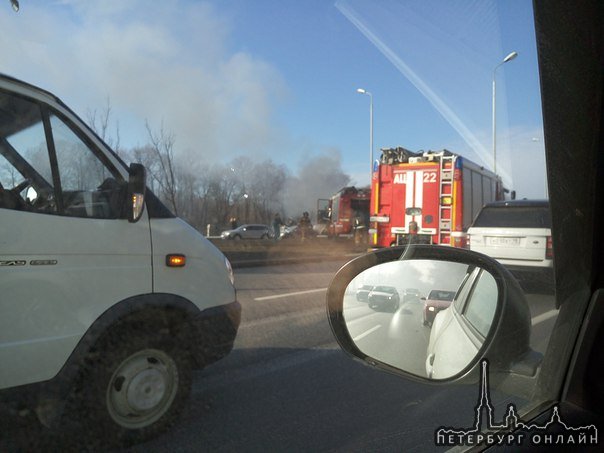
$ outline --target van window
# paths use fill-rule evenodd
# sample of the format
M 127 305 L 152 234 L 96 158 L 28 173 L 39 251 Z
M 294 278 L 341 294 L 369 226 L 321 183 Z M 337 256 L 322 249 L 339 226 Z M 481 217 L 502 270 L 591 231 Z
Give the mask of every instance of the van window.
M 120 217 L 124 184 L 119 182 L 121 178 L 116 178 L 85 143 L 59 118 L 54 114 L 50 116 L 50 120 L 61 182 L 64 210 L 64 214 L 79 217 L 103 218 L 107 219 Z
M 69 216 L 108 219 L 121 217 L 125 184 L 119 175 L 114 175 L 83 141 L 55 114 L 50 114 L 46 123 L 47 110 L 42 109 L 38 103 L 4 92 L 0 92 L 0 171 L 0 208 Z M 26 198 L 25 193 L 36 194 L 34 199 Z M 56 164 L 53 169 L 53 150 L 56 156 Z M 52 147 L 47 141 L 47 137 L 52 137 Z M 49 130 L 44 126 L 50 124 Z
M 0 182 L 2 190 L 0 194 L 0 208 L 6 209 L 50 213 L 57 213 L 52 182 L 52 173 L 41 110 L 38 104 L 17 96 L 0 91 L 0 117 L 2 121 L 0 125 Z M 37 195 L 34 199 L 26 199 L 24 195 L 29 187 L 32 187 Z

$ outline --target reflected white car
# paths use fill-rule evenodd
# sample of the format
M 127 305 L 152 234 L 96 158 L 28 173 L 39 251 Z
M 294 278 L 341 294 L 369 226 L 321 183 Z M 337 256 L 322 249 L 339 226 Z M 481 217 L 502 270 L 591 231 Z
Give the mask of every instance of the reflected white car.
M 426 361 L 426 373 L 428 378 L 435 379 L 449 378 L 461 372 L 476 356 L 489 332 L 497 305 L 498 297 L 497 283 L 491 274 L 480 268 L 469 268 L 467 274 L 455 296 L 453 302 L 448 308 L 441 311 L 436 315 L 430 335 Z

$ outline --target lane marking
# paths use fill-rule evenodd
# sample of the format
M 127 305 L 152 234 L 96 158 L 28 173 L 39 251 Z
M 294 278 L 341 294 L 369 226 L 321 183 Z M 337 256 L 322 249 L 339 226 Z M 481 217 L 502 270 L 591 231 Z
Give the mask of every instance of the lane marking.
M 547 312 L 541 314 L 532 318 L 531 322 L 532 326 L 536 326 L 535 325 L 545 321 L 557 315 L 558 314 L 558 310 L 554 309 Z
M 348 314 L 344 316 L 346 324 L 349 326 L 353 324 L 357 323 L 361 321 L 365 321 L 370 317 L 374 317 L 379 316 L 377 312 L 372 312 L 370 313 L 362 313 L 358 316 L 353 319 L 349 319 L 350 317 L 348 312 Z
M 381 325 L 376 325 L 376 326 L 359 335 L 352 339 L 356 342 L 368 335 L 381 328 Z
M 260 301 L 269 300 L 287 297 L 308 294 L 320 292 L 325 291 L 329 288 L 318 288 L 320 289 L 315 289 L 295 292 L 266 296 L 254 298 L 254 301 Z

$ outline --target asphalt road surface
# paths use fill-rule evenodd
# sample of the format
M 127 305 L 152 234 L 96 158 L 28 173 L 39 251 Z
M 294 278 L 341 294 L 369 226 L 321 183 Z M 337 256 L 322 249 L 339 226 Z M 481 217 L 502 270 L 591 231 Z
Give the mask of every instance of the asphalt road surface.
M 440 426 L 466 427 L 472 424 L 478 389 L 476 385 L 452 386 L 421 384 L 377 371 L 347 356 L 336 345 L 328 324 L 325 308 L 325 292 L 333 275 L 343 262 L 325 262 L 283 266 L 249 268 L 236 270 L 236 284 L 243 309 L 242 322 L 234 350 L 227 358 L 195 374 L 190 404 L 172 430 L 160 437 L 130 450 L 139 452 L 172 451 L 347 451 L 423 451 L 434 449 L 434 430 Z M 31 415 L 20 417 L 2 415 L 0 451 L 65 450 L 64 440 L 37 425 Z M 544 352 L 556 313 L 552 295 L 528 295 L 533 320 L 532 347 Z M 502 417 L 510 400 L 494 391 L 492 395 L 495 403 L 496 418 Z M 422 304 L 401 305 L 400 310 L 418 311 Z M 425 334 L 428 330 L 419 322 L 412 326 Z M 84 442 L 85 447 L 95 450 L 95 446 Z M 415 337 L 415 341 L 425 341 L 425 336 Z

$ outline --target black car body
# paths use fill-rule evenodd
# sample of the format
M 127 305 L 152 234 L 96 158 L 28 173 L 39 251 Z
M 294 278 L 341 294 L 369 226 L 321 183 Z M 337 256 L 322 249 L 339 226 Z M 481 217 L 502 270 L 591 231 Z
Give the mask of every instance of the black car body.
M 389 286 L 376 286 L 368 295 L 368 304 L 370 308 L 380 310 L 387 308 L 389 308 L 392 312 L 399 308 L 400 298 L 396 288 Z

